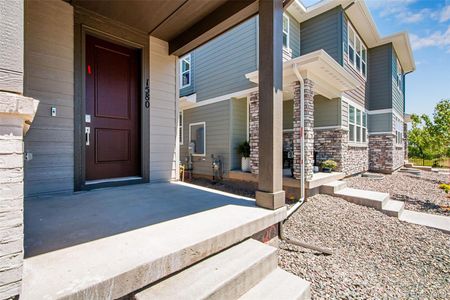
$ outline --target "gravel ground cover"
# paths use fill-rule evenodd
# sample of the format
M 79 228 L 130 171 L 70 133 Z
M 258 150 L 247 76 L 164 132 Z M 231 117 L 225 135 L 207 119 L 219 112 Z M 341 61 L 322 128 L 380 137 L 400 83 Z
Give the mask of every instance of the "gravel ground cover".
M 389 217 L 373 209 L 353 204 L 341 199 L 325 195 L 316 195 L 303 204 L 300 208 L 285 224 L 285 235 L 296 240 L 332 250 L 333 254 L 329 256 L 284 242 L 280 242 L 279 264 L 282 268 L 312 282 L 312 299 L 450 299 L 450 236 L 439 231 L 416 225 L 400 222 L 397 218 Z
M 377 179 L 366 177 L 352 177 L 345 180 L 348 186 L 353 188 L 370 190 L 389 193 L 392 199 L 396 200 L 405 201 L 405 209 L 441 215 L 450 216 L 450 199 L 446 193 L 438 187 L 440 183 L 449 182 L 450 178 L 449 174 L 441 174 L 429 172 L 421 172 L 420 176 L 398 172 L 390 175 L 384 175 L 384 179 Z

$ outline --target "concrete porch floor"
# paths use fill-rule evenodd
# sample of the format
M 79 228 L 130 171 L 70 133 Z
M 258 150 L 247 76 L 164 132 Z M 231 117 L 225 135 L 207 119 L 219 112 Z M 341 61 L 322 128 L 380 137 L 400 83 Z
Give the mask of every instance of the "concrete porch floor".
M 230 194 L 222 193 L 182 183 L 161 183 L 159 184 L 145 184 L 108 188 L 76 193 L 68 195 L 56 195 L 41 197 L 29 198 L 25 200 L 25 256 L 29 257 L 111 236 L 148 226 L 226 206 L 233 206 L 237 209 L 245 209 L 262 210 L 255 206 L 254 200 Z
M 117 187 L 78 193 L 71 195 L 27 199 L 25 210 L 25 236 L 27 257 L 24 262 L 22 299 L 68 298 L 89 299 L 116 299 L 124 296 L 240 242 L 286 218 L 286 207 L 274 211 L 257 207 L 253 199 L 225 193 L 183 183 L 161 183 Z

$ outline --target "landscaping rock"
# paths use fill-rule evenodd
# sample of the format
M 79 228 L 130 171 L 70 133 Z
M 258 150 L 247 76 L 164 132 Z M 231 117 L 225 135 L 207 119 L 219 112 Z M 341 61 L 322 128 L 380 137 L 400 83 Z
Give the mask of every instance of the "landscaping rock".
M 316 195 L 308 200 L 285 224 L 284 229 L 285 236 L 313 245 L 332 249 L 333 255 L 329 256 L 281 241 L 279 253 L 279 265 L 284 269 L 312 283 L 312 299 L 450 299 L 449 283 L 450 261 L 450 236 L 439 231 L 416 225 L 402 222 L 373 209 L 353 204 L 341 199 L 325 195 Z

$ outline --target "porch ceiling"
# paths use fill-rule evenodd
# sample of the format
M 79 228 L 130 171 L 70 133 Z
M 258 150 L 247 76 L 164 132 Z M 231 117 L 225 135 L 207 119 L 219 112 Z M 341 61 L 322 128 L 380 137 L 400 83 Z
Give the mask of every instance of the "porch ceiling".
M 330 99 L 340 97 L 344 91 L 355 89 L 361 84 L 340 65 L 323 50 L 320 50 L 307 54 L 301 56 L 285 62 L 283 65 L 283 83 L 286 88 L 290 86 L 292 82 L 299 81 L 295 74 L 294 69 L 297 69 L 303 78 L 310 78 L 314 83 L 314 92 Z M 258 83 L 258 71 L 246 74 L 247 78 L 254 83 Z
M 65 0 L 75 5 L 89 10 L 111 19 L 115 20 L 145 32 L 153 36 L 168 42 L 171 54 L 182 55 L 205 43 L 209 40 L 256 14 L 258 10 L 258 0 L 216 0 L 212 1 L 196 0 L 172 0 L 168 1 L 156 0 L 118 0 L 114 1 L 96 0 Z

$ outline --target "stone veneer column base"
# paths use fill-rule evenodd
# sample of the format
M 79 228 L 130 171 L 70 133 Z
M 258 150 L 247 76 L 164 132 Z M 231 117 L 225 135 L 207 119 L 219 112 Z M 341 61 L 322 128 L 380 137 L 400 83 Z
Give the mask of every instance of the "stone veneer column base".
M 301 89 L 300 82 L 294 82 L 294 97 L 293 101 L 294 119 L 293 123 L 294 134 L 293 138 L 294 158 L 294 178 L 299 179 L 301 178 L 301 167 L 302 163 L 301 152 L 301 143 L 304 142 L 305 160 L 303 163 L 305 170 L 305 179 L 307 180 L 312 179 L 313 174 L 314 154 L 314 94 L 313 90 L 314 82 L 307 78 L 304 81 L 304 139 L 302 142 L 301 135 Z
M 396 145 L 395 135 L 369 135 L 369 170 L 373 172 L 387 173 L 391 173 L 401 167 L 404 163 L 404 159 L 405 155 L 404 150 L 404 145 Z
M 29 125 L 33 119 L 37 106 L 37 100 L 12 93 L 0 92 L 0 216 L 0 228 L 1 244 L 0 259 L 3 263 L 0 270 L 0 298 L 5 299 L 12 298 L 20 294 L 21 287 L 23 260 L 23 157 L 23 136 Z
M 249 133 L 250 155 L 250 165 L 251 173 L 257 175 L 259 172 L 259 99 L 258 92 L 253 92 L 255 93 L 251 93 L 249 100 Z

